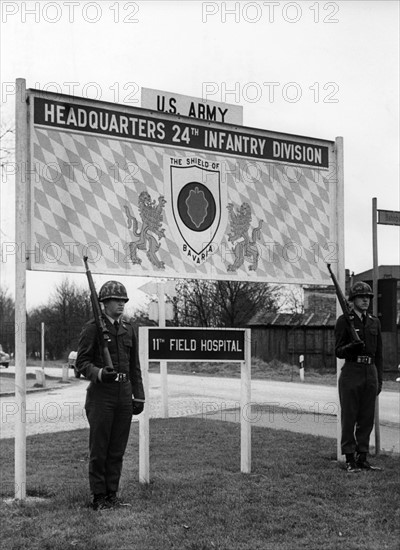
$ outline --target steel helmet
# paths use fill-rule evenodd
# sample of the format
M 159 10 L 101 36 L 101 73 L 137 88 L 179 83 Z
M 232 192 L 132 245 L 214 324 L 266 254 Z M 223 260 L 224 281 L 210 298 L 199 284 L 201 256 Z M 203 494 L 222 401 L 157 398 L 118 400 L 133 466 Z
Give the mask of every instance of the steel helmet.
M 358 282 L 357 282 L 351 287 L 349 295 L 349 300 L 353 300 L 356 296 L 368 296 L 371 298 L 373 297 L 373 293 L 371 288 L 367 283 L 360 281 Z
M 111 280 L 104 283 L 100 290 L 99 295 L 99 301 L 102 302 L 109 299 L 122 299 L 126 302 L 129 300 L 125 286 L 121 282 Z

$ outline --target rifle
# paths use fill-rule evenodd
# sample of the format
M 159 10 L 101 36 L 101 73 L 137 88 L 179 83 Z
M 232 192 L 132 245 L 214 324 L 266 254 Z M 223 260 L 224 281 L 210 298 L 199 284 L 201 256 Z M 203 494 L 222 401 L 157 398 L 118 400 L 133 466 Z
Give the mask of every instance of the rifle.
M 105 366 L 109 366 L 113 369 L 112 359 L 108 347 L 108 343 L 110 339 L 109 334 L 104 318 L 103 318 L 101 310 L 91 272 L 89 269 L 87 261 L 88 257 L 84 255 L 83 260 L 85 265 L 87 278 L 88 280 L 91 296 L 91 301 L 95 320 L 102 344 L 102 350 Z
M 352 339 L 354 343 L 362 342 L 354 326 L 354 315 L 350 309 L 348 304 L 343 294 L 339 284 L 334 274 L 331 269 L 331 265 L 327 263 L 327 267 L 330 273 L 333 282 L 335 287 L 337 297 L 344 315 L 344 316 L 349 324 L 351 333 Z

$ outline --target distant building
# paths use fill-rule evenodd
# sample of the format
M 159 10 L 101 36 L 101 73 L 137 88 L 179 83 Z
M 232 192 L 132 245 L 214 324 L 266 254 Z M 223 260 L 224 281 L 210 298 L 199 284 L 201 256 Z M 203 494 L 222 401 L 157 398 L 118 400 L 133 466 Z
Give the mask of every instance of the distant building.
M 384 265 L 378 267 L 378 279 L 386 279 L 390 278 L 400 280 L 400 265 Z M 371 269 L 366 271 L 365 271 L 353 276 L 354 282 L 362 280 L 362 281 L 367 280 L 372 280 L 373 270 Z
M 325 313 L 330 313 L 336 316 L 336 295 L 334 285 L 327 286 L 307 285 L 303 287 L 304 295 L 304 312 Z
M 304 293 L 304 313 L 300 314 L 261 312 L 257 313 L 247 325 L 252 329 L 252 354 L 268 362 L 275 359 L 297 365 L 300 355 L 304 355 L 305 359 L 304 367 L 319 370 L 327 369 L 334 371 L 336 367 L 336 360 L 334 352 L 334 329 L 337 317 L 336 306 L 337 301 L 334 286 L 307 285 L 303 287 Z M 396 370 L 400 360 L 399 330 L 400 320 L 400 266 L 379 266 L 379 279 L 391 281 L 378 284 L 384 289 L 385 299 L 380 298 L 380 305 L 384 312 L 383 323 L 381 318 L 383 329 L 390 325 L 392 330 L 383 330 L 384 364 L 384 370 Z M 344 290 L 347 297 L 351 285 L 360 280 L 368 282 L 372 279 L 372 270 L 353 275 L 346 269 L 346 286 Z M 389 296 L 387 288 L 391 288 Z M 391 319 L 392 325 L 387 324 Z
M 252 331 L 252 356 L 259 357 L 267 362 L 276 359 L 291 364 L 298 364 L 300 355 L 304 355 L 304 368 L 335 371 L 336 361 L 334 353 L 334 328 L 336 320 L 336 300 L 334 286 L 328 286 L 308 285 L 303 287 L 304 293 L 304 313 L 282 313 L 260 312 L 253 317 L 248 324 Z
M 393 285 L 396 289 L 395 293 L 396 311 L 396 325 L 400 325 L 400 265 L 384 265 L 378 267 L 378 280 L 392 281 Z M 372 269 L 357 274 L 352 276 L 353 284 L 358 281 L 364 281 L 372 283 L 373 278 L 373 271 Z
M 378 267 L 378 316 L 381 322 L 384 353 L 385 368 L 395 369 L 400 363 L 400 265 L 383 265 Z M 373 270 L 371 269 L 352 276 L 352 283 L 359 281 L 364 281 L 372 286 L 373 276 Z

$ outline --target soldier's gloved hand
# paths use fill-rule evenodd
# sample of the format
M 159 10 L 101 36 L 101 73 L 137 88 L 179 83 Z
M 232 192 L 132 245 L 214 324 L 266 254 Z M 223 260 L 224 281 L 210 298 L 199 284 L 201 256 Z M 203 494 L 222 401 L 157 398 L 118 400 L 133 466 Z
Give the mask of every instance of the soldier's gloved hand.
M 117 373 L 112 367 L 108 366 L 107 366 L 101 369 L 100 379 L 101 377 L 101 382 L 106 383 L 111 383 L 115 381 L 117 377 Z
M 138 415 L 143 411 L 144 407 L 144 402 L 140 401 L 136 401 L 135 399 L 132 400 L 133 410 L 133 415 Z
M 364 341 L 359 341 L 361 342 L 353 342 L 344 346 L 343 348 L 343 352 L 346 353 L 352 354 L 356 354 L 361 352 L 364 346 Z

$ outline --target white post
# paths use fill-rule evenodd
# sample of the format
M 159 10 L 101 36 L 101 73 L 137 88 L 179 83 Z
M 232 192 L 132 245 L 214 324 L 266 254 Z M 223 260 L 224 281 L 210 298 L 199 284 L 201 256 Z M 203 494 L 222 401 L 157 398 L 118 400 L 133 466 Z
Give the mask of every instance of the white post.
M 69 378 L 69 371 L 70 367 L 68 363 L 66 364 L 64 364 L 62 368 L 62 381 L 64 382 L 68 382 Z
M 303 382 L 304 382 L 304 355 L 300 355 L 299 358 L 300 367 L 299 368 L 300 381 Z
M 167 361 L 160 361 L 161 390 L 162 404 L 162 418 L 168 418 L 169 414 L 168 409 L 168 392 L 167 369 Z M 166 325 L 165 304 L 165 287 L 164 282 L 158 282 L 157 285 L 158 297 L 159 319 L 159 327 L 164 329 Z
M 344 146 L 342 137 L 336 137 L 336 156 L 337 178 L 336 200 L 335 225 L 335 234 L 337 245 L 337 266 L 335 275 L 341 288 L 345 291 L 345 269 L 344 230 Z M 337 461 L 345 461 L 341 451 L 341 410 L 339 396 L 337 395 L 338 404 L 337 423 Z M 343 360 L 337 359 L 337 382 L 339 379 L 340 373 L 344 362 Z M 337 318 L 342 312 L 338 299 L 337 301 Z
M 146 401 L 143 412 L 139 415 L 139 483 L 149 483 L 150 479 L 149 470 L 149 408 L 150 404 L 149 387 L 148 362 L 148 327 L 139 327 L 139 357 L 142 373 L 144 389 Z
M 378 316 L 378 281 L 379 277 L 378 270 L 378 255 L 377 232 L 377 198 L 372 198 L 372 227 L 373 261 L 373 315 Z M 374 420 L 375 436 L 375 454 L 380 455 L 380 430 L 379 407 L 379 397 L 377 395 L 375 405 L 375 416 Z
M 15 120 L 16 130 L 15 157 L 17 169 L 15 179 L 16 196 L 15 201 L 15 236 L 17 248 L 15 271 L 15 399 L 18 412 L 15 423 L 15 500 L 25 500 L 26 496 L 26 336 L 26 259 L 21 250 L 27 249 L 27 192 L 28 184 L 26 180 L 29 173 L 27 169 L 28 155 L 27 147 L 28 141 L 26 87 L 25 79 L 16 79 L 16 107 Z
M 373 295 L 373 314 L 378 317 L 378 277 L 379 279 L 378 270 L 378 257 L 377 234 L 377 199 L 373 197 L 372 202 L 372 234 L 373 256 Z
M 241 363 L 241 413 L 240 417 L 241 421 L 241 473 L 251 473 L 251 387 L 251 333 L 250 329 L 245 329 L 245 348 L 244 353 L 245 357 L 245 361 Z M 245 416 L 245 411 L 248 411 L 246 418 Z
M 41 324 L 41 366 L 44 373 L 45 350 L 45 325 L 43 321 Z

